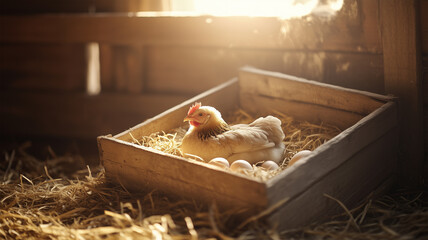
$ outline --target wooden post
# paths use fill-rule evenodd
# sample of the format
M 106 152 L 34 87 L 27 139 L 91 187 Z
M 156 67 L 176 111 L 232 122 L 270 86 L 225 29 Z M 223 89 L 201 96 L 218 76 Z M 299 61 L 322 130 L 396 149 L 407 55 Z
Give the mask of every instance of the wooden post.
M 400 132 L 399 163 L 399 180 L 401 184 L 411 185 L 415 185 L 419 184 L 421 180 L 424 160 L 423 139 L 423 124 L 421 66 L 421 45 L 419 37 L 418 12 L 419 0 L 380 0 L 380 4 L 381 34 L 383 46 L 384 68 L 385 92 L 393 94 L 399 98 Z

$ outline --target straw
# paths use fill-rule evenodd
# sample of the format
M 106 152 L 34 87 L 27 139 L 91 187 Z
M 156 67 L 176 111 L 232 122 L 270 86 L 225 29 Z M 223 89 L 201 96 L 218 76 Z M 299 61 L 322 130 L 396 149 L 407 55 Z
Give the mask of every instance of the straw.
M 304 150 L 310 150 L 312 151 L 341 132 L 340 128 L 326 124 L 315 124 L 304 121 L 298 121 L 291 117 L 283 113 L 274 110 L 271 115 L 278 117 L 282 123 L 282 128 L 285 134 L 284 143 L 286 147 L 285 154 L 285 158 L 283 162 L 279 163 L 280 169 L 268 171 L 258 165 L 254 165 L 254 171 L 246 172 L 248 176 L 265 181 L 275 176 L 287 167 L 290 160 L 297 152 Z M 183 155 L 180 150 L 181 140 L 186 132 L 185 128 L 181 127 L 176 129 L 166 129 L 165 132 L 153 133 L 148 136 L 141 136 L 139 137 L 133 136 L 130 132 L 133 143 L 158 150 L 173 155 L 183 157 Z M 227 115 L 226 118 L 231 125 L 244 123 L 247 124 L 255 120 L 257 117 L 250 114 L 241 109 L 238 109 Z M 204 161 L 197 156 L 188 154 L 184 157 L 189 160 Z
M 246 220 L 237 221 L 233 216 L 237 213 L 233 211 L 220 212 L 215 206 L 206 206 L 189 200 L 174 198 L 150 189 L 146 192 L 130 193 L 124 190 L 120 185 L 109 182 L 102 168 L 71 168 L 67 165 L 61 165 L 66 158 L 80 162 L 81 156 L 59 156 L 43 161 L 25 153 L 25 146 L 19 149 L 4 153 L 0 163 L 1 182 L 0 187 L 0 238 L 7 239 L 146 239 L 238 239 L 246 240 L 253 239 L 424 239 L 428 234 L 428 208 L 426 192 L 421 190 L 398 189 L 377 199 L 369 198 L 354 209 L 350 209 L 334 196 L 326 196 L 343 209 L 343 214 L 336 216 L 324 223 L 315 223 L 296 229 L 279 232 L 273 226 L 266 226 L 263 222 L 263 217 L 275 209 L 269 209 Z M 60 177 L 62 171 L 70 173 Z M 27 162 L 32 168 L 26 167 Z

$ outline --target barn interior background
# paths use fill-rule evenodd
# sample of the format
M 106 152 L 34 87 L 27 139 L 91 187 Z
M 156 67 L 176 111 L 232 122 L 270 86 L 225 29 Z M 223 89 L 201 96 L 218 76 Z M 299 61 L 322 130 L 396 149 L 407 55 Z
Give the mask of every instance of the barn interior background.
M 1 140 L 3 148 L 9 151 L 12 145 L 28 140 L 56 145 L 53 149 L 63 149 L 63 145 L 73 142 L 86 157 L 86 164 L 97 165 L 96 136 L 110 133 L 116 134 L 236 75 L 240 66 L 249 65 L 267 70 L 276 71 L 326 83 L 382 94 L 392 94 L 399 98 L 400 120 L 399 183 L 406 186 L 422 185 L 428 171 L 427 153 L 428 149 L 428 0 L 346 0 L 334 16 L 327 17 L 325 10 L 290 19 L 265 16 L 236 16 L 178 15 L 159 11 L 182 10 L 191 6 L 191 1 L 183 1 L 183 5 L 177 5 L 172 1 L 136 0 L 64 0 L 10 1 L 2 0 L 0 10 L 0 96 Z M 304 4 L 312 1 L 296 1 Z

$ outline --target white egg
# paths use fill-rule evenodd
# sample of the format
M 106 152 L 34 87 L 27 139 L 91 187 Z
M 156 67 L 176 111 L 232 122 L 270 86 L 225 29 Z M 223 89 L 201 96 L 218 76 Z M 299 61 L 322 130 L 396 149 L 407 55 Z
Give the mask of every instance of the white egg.
M 208 163 L 222 168 L 229 168 L 229 163 L 225 158 L 217 157 L 219 158 L 215 158 L 209 161 Z
M 248 162 L 244 160 L 235 160 L 230 166 L 230 170 L 234 172 L 244 173 L 249 171 L 253 171 L 253 169 L 252 165 Z
M 308 150 L 303 150 L 295 154 L 289 162 L 288 165 L 289 166 L 293 165 L 294 163 L 303 158 L 310 155 L 312 152 Z
M 269 160 L 267 161 L 266 161 L 260 166 L 263 168 L 267 170 L 275 170 L 279 168 L 278 164 L 276 162 Z

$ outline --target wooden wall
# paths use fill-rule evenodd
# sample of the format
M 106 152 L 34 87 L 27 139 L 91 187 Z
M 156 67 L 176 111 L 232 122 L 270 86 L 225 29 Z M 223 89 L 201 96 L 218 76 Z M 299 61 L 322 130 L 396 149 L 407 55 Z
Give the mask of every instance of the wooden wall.
M 420 19 L 419 25 L 421 30 L 422 54 L 422 85 L 423 107 L 423 118 L 424 128 L 423 132 L 424 136 L 424 147 L 425 169 L 425 174 L 426 182 L 428 182 L 428 0 L 421 0 L 420 5 L 419 19 Z
M 123 12 L 152 11 L 159 11 L 164 9 L 163 2 L 162 0 L 63 0 L 59 1 L 55 0 L 16 0 L 12 1 L 6 0 L 0 0 L 1 7 L 0 10 L 0 14 L 5 15 L 43 14 L 54 13 L 81 13 L 96 12 L 100 13 Z
M 184 17 L 137 15 L 136 11 L 162 9 L 159 1 L 118 0 L 66 1 L 37 0 L 29 4 L 19 4 L 26 1 L 2 1 L 0 37 L 0 117 L 2 121 L 0 132 L 4 135 L 28 135 L 90 138 L 109 133 L 115 134 L 163 111 L 192 96 L 210 88 L 237 75 L 237 69 L 245 64 L 268 70 L 277 71 L 327 83 L 384 94 L 392 93 L 389 77 L 392 62 L 386 57 L 395 46 L 394 38 L 385 37 L 385 22 L 391 21 L 382 11 L 389 1 L 357 0 L 345 0 L 345 5 L 335 18 L 329 21 L 313 16 L 301 19 L 281 20 L 274 18 L 225 17 Z M 424 150 L 427 157 L 428 141 L 428 82 L 427 78 L 428 60 L 428 0 L 412 0 L 410 4 L 417 3 L 419 11 L 416 15 L 416 37 L 422 48 L 421 61 L 422 90 L 419 95 L 423 100 Z M 100 47 L 101 79 L 101 94 L 94 96 L 86 94 L 86 60 L 85 45 L 89 42 L 98 42 Z M 423 131 L 415 126 L 412 131 Z M 384 51 L 384 44 L 390 48 Z M 405 4 L 403 0 L 394 0 Z
M 95 3 L 96 9 L 115 14 L 52 14 L 53 9 L 24 8 L 25 15 L 17 15 L 12 3 L 8 8 L 12 14 L 0 16 L 2 24 L 0 40 L 1 55 L 0 72 L 2 91 L 2 107 L 0 115 L 4 120 L 1 131 L 5 133 L 92 137 L 102 134 L 119 132 L 178 103 L 183 100 L 219 84 L 237 75 L 237 69 L 242 66 L 249 65 L 268 70 L 277 71 L 323 82 L 380 93 L 384 93 L 382 46 L 378 29 L 377 4 L 367 0 L 349 0 L 335 19 L 328 21 L 314 17 L 310 19 L 279 20 L 275 18 L 230 17 L 226 18 L 206 17 L 148 17 L 117 13 L 128 9 L 111 0 L 110 5 Z M 87 96 L 85 92 L 86 78 L 85 45 L 88 41 L 100 43 L 101 85 L 102 93 L 98 96 Z M 88 7 L 86 1 L 79 1 L 70 9 L 58 7 L 58 12 L 85 12 Z M 134 1 L 134 9 L 150 8 L 154 6 L 137 6 Z M 126 6 L 132 5 L 133 1 L 128 0 Z M 112 104 L 118 100 L 123 104 Z

